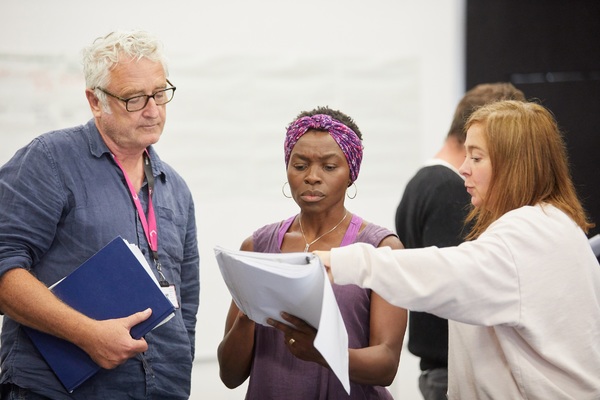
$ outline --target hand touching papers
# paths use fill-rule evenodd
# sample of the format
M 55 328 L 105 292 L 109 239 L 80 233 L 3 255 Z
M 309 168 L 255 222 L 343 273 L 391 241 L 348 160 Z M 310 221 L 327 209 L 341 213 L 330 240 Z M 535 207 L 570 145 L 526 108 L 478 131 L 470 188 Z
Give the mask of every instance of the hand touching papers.
M 313 254 L 317 256 L 320 260 L 322 265 L 326 268 L 326 272 L 331 283 L 335 282 L 334 281 L 330 266 L 330 252 L 328 251 L 313 251 Z
M 347 332 L 329 281 L 325 278 L 326 274 L 319 258 L 310 253 L 260 253 L 241 251 L 231 251 L 216 246 L 215 253 L 223 278 L 237 306 L 251 319 L 257 323 L 267 326 L 272 326 L 266 321 L 270 318 L 278 320 L 282 323 L 290 323 L 281 317 L 282 312 L 301 318 L 317 330 L 314 345 L 340 380 L 348 393 L 350 389 L 348 370 L 348 339 Z

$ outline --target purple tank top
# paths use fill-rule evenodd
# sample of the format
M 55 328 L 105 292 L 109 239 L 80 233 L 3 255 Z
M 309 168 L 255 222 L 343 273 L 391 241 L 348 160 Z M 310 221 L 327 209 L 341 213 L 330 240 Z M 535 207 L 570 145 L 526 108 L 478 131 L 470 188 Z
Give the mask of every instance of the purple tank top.
M 254 351 L 249 384 L 246 396 L 247 400 L 295 400 L 380 399 L 393 400 L 392 396 L 384 387 L 351 383 L 351 392 L 349 396 L 335 375 L 329 370 L 315 363 L 303 361 L 291 355 L 284 344 L 283 334 L 276 329 L 256 324 Z M 371 291 L 354 285 L 333 285 L 333 289 L 348 333 L 349 348 L 363 348 L 369 346 L 370 326 L 370 297 Z M 254 252 L 281 253 L 281 245 L 284 236 L 296 216 L 284 221 L 264 226 L 253 233 Z M 340 246 L 362 241 L 377 246 L 386 237 L 395 234 L 389 230 L 369 223 L 363 231 L 358 232 L 363 220 L 354 214 Z

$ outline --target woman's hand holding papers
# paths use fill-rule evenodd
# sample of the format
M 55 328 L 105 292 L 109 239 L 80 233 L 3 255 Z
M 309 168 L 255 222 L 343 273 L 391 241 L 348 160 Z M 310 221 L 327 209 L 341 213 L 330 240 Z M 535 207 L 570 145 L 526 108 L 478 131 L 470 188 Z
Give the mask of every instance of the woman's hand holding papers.
M 266 321 L 275 328 L 279 330 L 283 333 L 286 346 L 293 355 L 305 361 L 318 363 L 328 369 L 328 365 L 324 358 L 314 346 L 314 342 L 317 330 L 301 319 L 282 311 L 281 316 L 285 321 L 289 322 L 292 326 L 270 318 Z

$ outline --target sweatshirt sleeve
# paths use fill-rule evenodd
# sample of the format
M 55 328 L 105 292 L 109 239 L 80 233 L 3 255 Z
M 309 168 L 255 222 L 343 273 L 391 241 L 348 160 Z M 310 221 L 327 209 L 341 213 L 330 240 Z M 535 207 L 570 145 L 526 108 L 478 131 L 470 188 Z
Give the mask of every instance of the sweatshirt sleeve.
M 371 289 L 392 304 L 414 311 L 425 311 L 443 318 L 471 324 L 488 326 L 502 324 L 517 324 L 519 317 L 519 285 L 516 271 L 502 244 L 482 243 L 469 242 L 457 247 L 439 249 L 435 247 L 421 249 L 393 250 L 388 247 L 377 248 L 359 243 L 341 248 L 332 249 L 330 255 L 331 271 L 336 284 L 354 284 Z
M 368 250 L 374 247 L 365 243 L 356 243 L 351 245 L 339 248 L 333 248 L 330 253 L 331 272 L 334 278 L 334 282 L 341 285 L 354 284 L 363 287 L 371 288 L 371 264 L 366 262 L 368 258 Z

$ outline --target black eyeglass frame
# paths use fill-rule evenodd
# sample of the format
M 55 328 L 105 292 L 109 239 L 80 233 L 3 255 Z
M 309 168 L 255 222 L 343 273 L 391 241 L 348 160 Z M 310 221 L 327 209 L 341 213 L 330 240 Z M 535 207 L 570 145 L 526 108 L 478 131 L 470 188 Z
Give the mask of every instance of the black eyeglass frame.
M 155 96 L 170 90 L 173 92 L 169 100 L 163 103 L 156 105 L 164 105 L 170 102 L 174 98 L 174 94 L 176 90 L 176 86 L 175 86 L 166 78 L 166 82 L 171 86 L 164 89 L 159 90 L 155 92 L 151 95 L 141 95 L 135 96 L 128 98 L 123 98 L 119 96 L 115 95 L 100 87 L 96 87 L 93 89 L 97 89 L 106 94 L 125 103 L 125 107 L 128 112 L 134 112 L 143 110 L 147 105 L 151 97 L 156 102 Z M 136 99 L 143 98 L 143 97 L 147 98 L 142 107 L 134 110 L 129 110 L 129 102 Z

